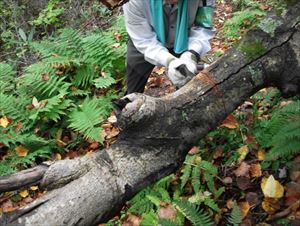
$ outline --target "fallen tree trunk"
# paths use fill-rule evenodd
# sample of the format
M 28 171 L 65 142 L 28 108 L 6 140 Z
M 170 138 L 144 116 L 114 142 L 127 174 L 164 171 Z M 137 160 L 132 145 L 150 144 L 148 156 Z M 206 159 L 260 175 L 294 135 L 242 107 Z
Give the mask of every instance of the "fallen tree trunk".
M 50 165 L 43 175 L 40 185 L 48 191 L 46 195 L 27 206 L 13 213 L 2 216 L 1 225 L 92 225 L 107 221 L 137 192 L 151 183 L 175 171 L 182 163 L 188 150 L 210 131 L 217 127 L 225 118 L 249 97 L 262 88 L 273 85 L 278 87 L 286 96 L 300 94 L 300 30 L 300 18 L 298 14 L 300 10 L 300 3 L 296 3 L 283 19 L 274 15 L 264 21 L 274 28 L 270 34 L 260 29 L 249 32 L 238 48 L 230 50 L 226 55 L 208 69 L 201 72 L 196 76 L 184 87 L 172 94 L 161 98 L 155 98 L 140 94 L 133 94 L 126 97 L 130 102 L 122 111 L 118 118 L 118 122 L 122 130 L 116 143 L 109 148 L 98 152 L 93 155 L 71 160 L 58 161 Z

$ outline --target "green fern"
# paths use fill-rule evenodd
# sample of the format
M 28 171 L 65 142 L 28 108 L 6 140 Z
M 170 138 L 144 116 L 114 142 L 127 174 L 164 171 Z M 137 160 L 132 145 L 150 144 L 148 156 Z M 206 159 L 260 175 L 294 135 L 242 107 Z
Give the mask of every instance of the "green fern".
M 263 148 L 271 148 L 270 152 L 267 154 L 266 159 L 269 160 L 279 158 L 289 158 L 299 153 L 300 153 L 300 100 L 296 100 L 287 106 L 275 111 L 272 116 L 271 120 L 267 121 L 263 124 L 262 124 L 265 128 L 260 131 L 259 130 L 256 134 Z
M 158 226 L 157 221 L 157 214 L 156 216 L 155 212 L 151 211 L 147 213 L 144 213 L 142 216 L 142 220 L 140 224 L 142 226 Z
M 159 219 L 158 221 L 158 225 L 161 226 L 181 226 L 178 224 L 174 221 L 167 219 Z
M 213 225 L 213 223 L 210 216 L 208 214 L 204 213 L 204 211 L 199 209 L 199 207 L 187 201 L 175 201 L 174 204 L 177 209 L 189 220 L 191 221 L 193 225 L 198 226 L 208 226 Z
M 232 210 L 228 220 L 229 223 L 228 226 L 232 226 L 230 225 L 236 226 L 240 225 L 240 224 L 242 221 L 242 214 L 240 209 L 238 205 L 235 203 Z
M 86 138 L 90 138 L 96 141 L 102 142 L 104 140 L 101 136 L 102 129 L 100 126 L 100 124 L 104 119 L 102 115 L 102 111 L 100 107 L 99 107 L 101 103 L 98 99 L 91 99 L 93 100 L 86 99 L 82 104 L 77 107 L 70 110 L 69 117 L 69 123 L 70 121 L 69 127 L 75 130 L 76 131 L 83 133 Z
M 0 63 L 0 89 L 2 93 L 5 93 L 13 90 L 14 89 L 14 85 L 13 80 L 14 82 L 14 76 L 16 76 L 16 73 L 13 68 L 9 65 L 4 63 Z

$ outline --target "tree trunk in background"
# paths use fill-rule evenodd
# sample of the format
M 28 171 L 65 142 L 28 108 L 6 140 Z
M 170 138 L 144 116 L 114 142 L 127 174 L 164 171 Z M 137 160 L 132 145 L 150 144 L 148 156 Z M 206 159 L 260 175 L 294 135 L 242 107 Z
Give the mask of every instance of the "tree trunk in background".
M 232 49 L 221 59 L 206 70 L 201 72 L 182 88 L 174 93 L 161 98 L 155 98 L 139 94 L 133 94 L 126 97 L 132 102 L 128 103 L 118 118 L 118 122 L 122 130 L 116 143 L 109 148 L 98 152 L 93 155 L 71 160 L 64 160 L 53 163 L 46 171 L 40 185 L 48 191 L 45 196 L 25 207 L 13 213 L 3 215 L 1 225 L 26 225 L 30 226 L 39 225 L 96 225 L 109 219 L 134 195 L 144 187 L 173 172 L 181 165 L 189 149 L 210 131 L 216 128 L 225 118 L 248 98 L 262 88 L 273 85 L 278 87 L 286 96 L 300 94 L 300 16 L 300 2 L 291 8 L 284 19 L 274 15 L 264 22 L 273 26 L 275 32 L 267 33 L 260 29 L 249 32 L 237 49 Z

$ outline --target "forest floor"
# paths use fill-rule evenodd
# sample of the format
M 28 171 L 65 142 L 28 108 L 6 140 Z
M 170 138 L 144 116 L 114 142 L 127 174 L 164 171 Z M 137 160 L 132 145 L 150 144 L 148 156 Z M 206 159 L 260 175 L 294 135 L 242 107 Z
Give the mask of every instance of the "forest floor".
M 257 122 L 256 120 L 270 118 L 270 113 L 273 107 L 272 105 L 277 97 L 277 91 L 273 89 L 264 89 L 259 94 L 266 99 L 251 98 L 240 107 L 235 113 L 231 114 L 215 132 L 210 134 L 188 153 L 192 156 L 207 151 L 211 153 L 209 158 L 218 169 L 216 186 L 223 186 L 226 191 L 217 202 L 221 211 L 214 215 L 215 225 L 227 225 L 222 220 L 222 215 L 229 213 L 236 202 L 241 209 L 243 220 L 241 225 L 300 225 L 300 156 L 296 157 L 288 167 L 282 164 L 266 166 L 263 162 L 267 151 L 260 147 L 255 136 L 252 132 Z M 42 196 L 47 191 L 42 191 L 36 185 L 18 191 L 5 193 L 0 195 L 0 212 L 12 212 Z M 158 97 L 177 91 L 170 81 L 166 76 L 165 68 L 155 68 L 147 84 L 145 94 Z M 224 38 L 217 34 L 212 41 L 212 50 L 202 61 L 209 64 L 213 62 L 234 44 L 236 40 Z M 233 8 L 231 1 L 218 1 L 216 9 L 215 29 L 220 30 L 227 19 L 232 16 Z M 99 149 L 99 142 L 90 142 L 79 150 L 70 151 L 63 155 L 58 153 L 54 154 L 52 160 L 71 159 L 83 155 L 87 155 Z M 116 141 L 119 130 L 114 125 L 116 119 L 113 112 L 111 116 L 103 126 L 106 140 L 104 146 L 108 146 Z M 139 216 L 133 217 L 129 214 L 124 214 L 122 226 L 138 226 L 140 222 Z M 275 105 L 281 107 L 289 104 L 290 100 L 280 99 Z M 182 168 L 174 176 L 172 183 L 179 183 Z M 192 190 L 191 185 L 187 184 L 185 191 Z M 240 153 L 238 159 L 233 159 L 236 153 Z M 123 207 L 125 212 L 127 207 Z M 269 197 L 271 192 L 273 196 Z

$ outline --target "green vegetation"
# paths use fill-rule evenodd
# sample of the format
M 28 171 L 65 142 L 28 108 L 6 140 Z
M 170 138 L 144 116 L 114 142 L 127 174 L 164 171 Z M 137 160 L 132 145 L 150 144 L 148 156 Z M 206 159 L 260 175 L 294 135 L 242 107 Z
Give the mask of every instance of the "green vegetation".
M 18 169 L 34 164 L 38 157 L 50 157 L 54 150 L 63 152 L 68 151 L 68 147 L 84 138 L 102 142 L 101 132 L 102 132 L 101 124 L 110 114 L 112 110 L 111 100 L 118 97 L 118 91 L 109 88 L 122 79 L 125 67 L 125 47 L 126 39 L 118 40 L 114 36 L 117 28 L 121 36 L 126 37 L 124 26 L 120 28 L 119 24 L 105 32 L 101 32 L 90 35 L 83 35 L 78 31 L 70 29 L 61 30 L 58 36 L 48 40 L 30 43 L 30 47 L 39 54 L 41 60 L 25 68 L 24 75 L 17 77 L 13 67 L 4 63 L 0 63 L 0 118 L 7 123 L 0 127 L 0 141 L 8 150 L 5 160 L 1 161 L 0 175 L 8 174 Z M 62 133 L 71 133 L 75 132 L 73 142 L 58 145 Z M 26 153 L 25 157 L 15 152 L 17 148 L 22 148 Z M 103 94 L 99 95 L 100 90 Z

